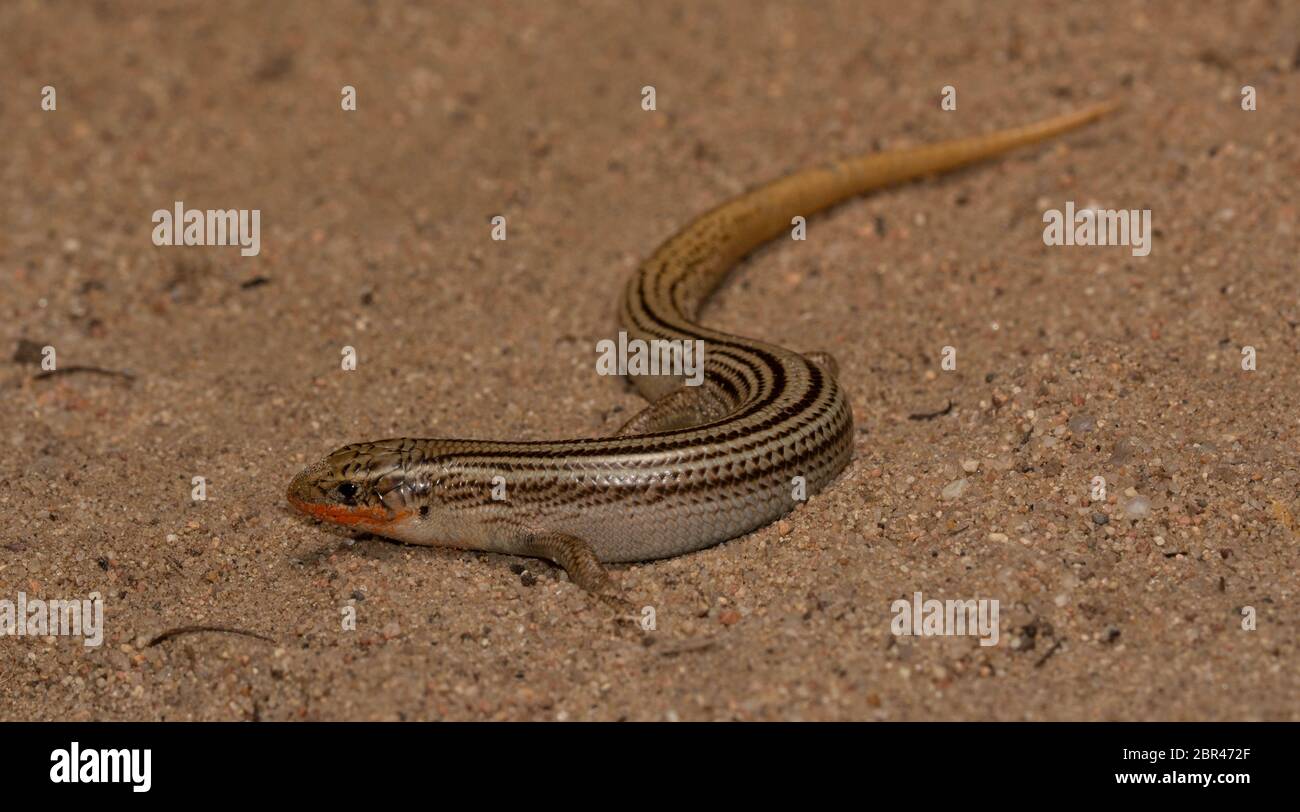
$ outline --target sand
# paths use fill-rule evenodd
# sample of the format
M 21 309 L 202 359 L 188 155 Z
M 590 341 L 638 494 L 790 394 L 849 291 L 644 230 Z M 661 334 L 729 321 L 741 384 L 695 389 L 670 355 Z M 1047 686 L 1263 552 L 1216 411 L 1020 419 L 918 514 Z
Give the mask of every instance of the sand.
M 3 4 L 0 301 L 0 600 L 103 597 L 103 645 L 68 636 L 0 637 L 0 719 L 787 720 L 1297 719 L 1297 425 L 1296 180 L 1300 175 L 1300 6 L 1252 1 L 1189 11 L 1179 3 L 1051 3 L 1020 11 L 997 4 L 398 3 Z M 595 375 L 596 341 L 616 334 L 615 301 L 635 263 L 692 216 L 759 181 L 830 157 L 1012 127 L 1113 96 L 1129 104 L 1109 121 L 994 164 L 850 202 L 749 259 L 704 314 L 710 326 L 837 356 L 858 424 L 854 462 L 833 485 L 778 524 L 694 555 L 614 569 L 629 596 L 656 611 L 654 631 L 623 619 L 543 561 L 409 546 L 323 527 L 291 512 L 282 493 L 295 471 L 343 443 L 401 435 L 536 439 L 609 434 L 642 404 L 625 381 Z M 261 210 L 261 250 L 153 245 L 151 213 L 174 205 Z M 1042 213 L 1066 204 L 1152 211 L 1153 248 L 1044 246 Z M 894 636 L 892 602 L 924 597 L 1000 601 L 998 645 L 969 636 Z M 133 376 L 68 371 L 38 380 L 40 348 L 51 345 L 59 367 L 92 366 Z M 943 85 L 957 88 L 957 110 L 939 109 Z M 489 239 L 494 215 L 507 217 L 507 240 Z M 341 110 L 342 86 L 357 88 L 357 110 Z M 56 87 L 57 110 L 41 110 L 42 86 Z M 342 347 L 356 348 L 357 370 L 340 370 Z M 1240 108 L 1245 84 L 1257 89 L 1257 110 Z M 657 110 L 641 109 L 643 86 L 655 86 Z M 1242 370 L 1243 347 L 1256 348 L 1256 369 Z M 941 368 L 944 346 L 956 349 L 956 370 Z M 173 634 L 192 625 L 237 630 Z

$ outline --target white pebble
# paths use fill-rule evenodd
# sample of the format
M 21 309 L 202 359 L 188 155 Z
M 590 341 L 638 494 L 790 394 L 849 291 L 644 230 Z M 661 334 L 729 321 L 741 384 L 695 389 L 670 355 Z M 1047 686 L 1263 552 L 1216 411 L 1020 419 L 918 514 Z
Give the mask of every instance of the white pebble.
M 941 493 L 941 497 L 945 500 L 950 500 L 959 498 L 965 491 L 968 485 L 968 479 L 962 478 L 950 483 L 944 487 Z
M 1124 507 L 1125 514 L 1128 518 L 1135 519 L 1145 518 L 1150 515 L 1151 504 L 1149 499 L 1143 496 L 1135 496 L 1126 503 Z

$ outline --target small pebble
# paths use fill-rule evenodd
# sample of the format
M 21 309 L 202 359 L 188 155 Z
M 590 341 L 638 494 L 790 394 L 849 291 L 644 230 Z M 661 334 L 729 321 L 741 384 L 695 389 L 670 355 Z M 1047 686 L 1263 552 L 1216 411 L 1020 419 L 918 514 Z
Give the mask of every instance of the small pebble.
M 968 485 L 968 481 L 965 477 L 954 481 L 950 483 L 942 489 L 941 496 L 943 500 L 951 500 L 959 498 L 966 490 Z
M 980 464 L 978 460 L 972 459 L 966 459 L 961 464 L 962 469 L 967 473 L 977 473 Z
M 1135 519 L 1140 519 L 1149 516 L 1151 504 L 1148 498 L 1141 496 L 1136 496 L 1128 501 L 1124 507 L 1125 514 L 1128 518 Z
M 1095 421 L 1091 416 L 1084 414 L 1080 414 L 1073 417 L 1068 423 L 1068 427 L 1071 432 L 1076 435 L 1081 435 L 1086 434 L 1095 428 Z

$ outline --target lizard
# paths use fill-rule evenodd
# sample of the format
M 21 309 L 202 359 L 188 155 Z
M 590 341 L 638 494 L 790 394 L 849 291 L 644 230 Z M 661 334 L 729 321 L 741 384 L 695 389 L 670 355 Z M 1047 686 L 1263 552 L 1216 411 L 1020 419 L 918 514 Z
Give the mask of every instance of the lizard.
M 518 442 L 491 440 L 396 438 L 345 445 L 298 473 L 286 493 L 290 505 L 313 518 L 417 545 L 435 545 L 549 559 L 562 567 L 574 583 L 601 596 L 617 595 L 618 588 L 604 564 L 646 561 L 693 552 L 754 531 L 791 511 L 799 499 L 798 476 L 805 496 L 821 491 L 851 462 L 855 422 L 832 356 L 822 353 L 801 354 L 779 346 L 710 329 L 696 323 L 704 302 L 742 257 L 790 228 L 794 216 L 808 216 L 866 192 L 948 172 L 1063 134 L 1099 119 L 1117 106 L 1109 101 L 1017 128 L 924 146 L 850 157 L 790 174 L 730 199 L 689 222 L 641 263 L 625 287 L 620 303 L 621 322 L 631 339 L 704 341 L 704 377 L 691 387 L 680 374 L 636 375 L 630 379 L 650 404 L 610 437 Z

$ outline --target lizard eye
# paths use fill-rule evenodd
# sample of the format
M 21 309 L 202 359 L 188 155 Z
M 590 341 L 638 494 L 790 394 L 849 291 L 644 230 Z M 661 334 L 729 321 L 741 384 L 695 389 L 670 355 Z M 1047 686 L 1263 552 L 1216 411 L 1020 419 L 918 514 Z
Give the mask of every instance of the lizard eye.
M 344 502 L 349 504 L 353 503 L 358 491 L 357 484 L 350 482 L 343 482 L 337 488 L 337 492 L 339 496 Z

